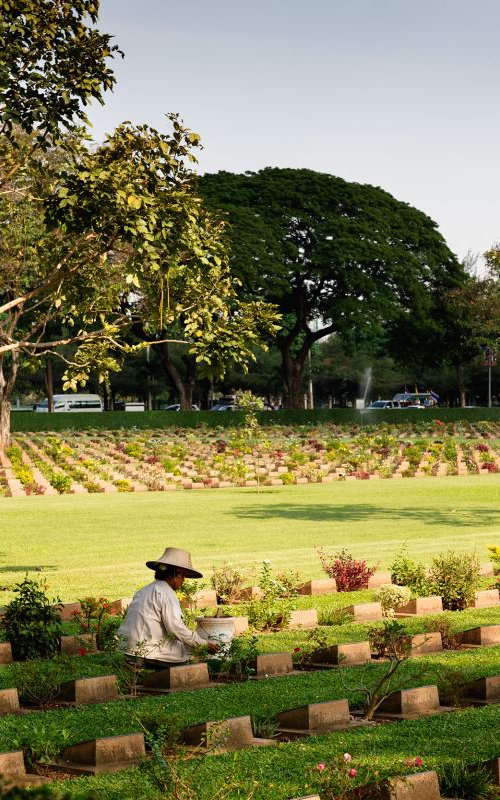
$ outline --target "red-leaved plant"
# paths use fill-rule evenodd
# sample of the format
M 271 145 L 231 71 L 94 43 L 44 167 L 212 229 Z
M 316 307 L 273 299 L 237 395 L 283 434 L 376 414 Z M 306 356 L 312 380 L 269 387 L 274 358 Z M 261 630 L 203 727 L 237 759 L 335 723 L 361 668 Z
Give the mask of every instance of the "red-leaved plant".
M 334 578 L 336 582 L 338 591 L 353 591 L 368 588 L 368 584 L 369 578 L 373 575 L 376 570 L 377 566 L 369 567 L 365 560 L 356 560 L 345 548 L 332 556 L 326 553 L 323 548 L 318 548 L 317 550 L 321 563 L 323 569 L 330 578 Z

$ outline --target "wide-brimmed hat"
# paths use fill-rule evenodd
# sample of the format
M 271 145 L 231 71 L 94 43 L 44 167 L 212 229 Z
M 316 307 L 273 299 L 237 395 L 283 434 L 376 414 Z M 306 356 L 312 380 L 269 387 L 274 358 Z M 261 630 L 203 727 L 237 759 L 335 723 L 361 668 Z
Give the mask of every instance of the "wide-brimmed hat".
M 164 565 L 168 565 L 183 569 L 186 577 L 191 578 L 203 578 L 202 573 L 196 571 L 193 567 L 190 553 L 183 549 L 168 547 L 160 558 L 156 560 L 146 562 L 146 566 L 154 571 Z

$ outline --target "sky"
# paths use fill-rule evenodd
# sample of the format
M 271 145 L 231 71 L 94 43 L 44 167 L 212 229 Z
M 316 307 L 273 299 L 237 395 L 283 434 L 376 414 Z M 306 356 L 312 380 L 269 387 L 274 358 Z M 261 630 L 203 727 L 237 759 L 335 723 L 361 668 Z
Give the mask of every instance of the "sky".
M 107 94 L 104 108 L 94 103 L 90 113 L 94 138 L 99 141 L 124 119 L 166 130 L 165 112 L 178 111 L 187 126 L 201 135 L 204 146 L 197 169 L 202 172 L 258 170 L 267 166 L 306 168 L 381 187 L 431 216 L 454 253 L 462 260 L 468 253 L 481 254 L 500 239 L 500 47 L 500 0 L 182 0 L 101 0 L 99 29 L 113 34 L 126 57 L 113 63 L 118 82 L 113 94 Z

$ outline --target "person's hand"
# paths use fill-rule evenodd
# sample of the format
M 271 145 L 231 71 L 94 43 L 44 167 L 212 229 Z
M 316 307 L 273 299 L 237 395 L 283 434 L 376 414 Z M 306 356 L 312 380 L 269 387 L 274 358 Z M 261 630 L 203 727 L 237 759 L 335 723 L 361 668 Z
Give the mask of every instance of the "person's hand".
M 208 642 L 208 650 L 211 655 L 216 654 L 220 649 L 220 644 L 214 643 L 216 642 Z

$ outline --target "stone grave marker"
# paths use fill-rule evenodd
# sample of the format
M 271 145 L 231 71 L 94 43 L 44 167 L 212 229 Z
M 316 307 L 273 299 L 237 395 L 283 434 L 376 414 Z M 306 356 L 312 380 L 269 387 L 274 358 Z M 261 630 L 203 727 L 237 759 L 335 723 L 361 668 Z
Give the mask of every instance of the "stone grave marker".
M 482 626 L 467 630 L 462 632 L 461 637 L 462 644 L 466 645 L 481 646 L 493 645 L 500 644 L 500 624 L 496 625 Z
M 370 644 L 367 640 L 362 642 L 348 643 L 328 646 L 329 647 L 316 650 L 311 657 L 311 662 L 314 666 L 323 667 L 329 667 L 341 665 L 346 666 L 358 665 L 371 662 L 371 655 Z
M 313 608 L 314 609 L 304 609 L 292 611 L 290 615 L 290 619 L 287 628 L 291 629 L 310 628 L 318 627 L 318 616 L 317 609 Z
M 376 796 L 383 800 L 441 800 L 438 778 L 436 771 L 429 771 L 425 772 L 409 774 L 404 776 L 397 776 L 384 781 L 380 785 L 380 790 Z
M 51 767 L 60 771 L 76 774 L 89 774 L 94 775 L 122 770 L 138 764 L 145 754 L 145 741 L 142 732 L 122 735 L 99 738 L 67 747 L 63 750 L 59 760 L 50 764 Z
M 0 664 L 4 664 L 11 663 L 13 659 L 11 646 L 9 642 L 2 642 L 0 645 Z
M 379 706 L 375 714 L 375 718 L 402 720 L 425 716 L 445 711 L 452 710 L 448 707 L 440 706 L 438 691 L 437 686 L 432 685 L 415 688 L 400 690 L 392 692 Z
M 73 621 L 75 612 L 81 612 L 81 605 L 78 601 L 73 603 L 64 603 L 59 606 L 61 621 Z
M 209 607 L 217 607 L 217 595 L 215 590 L 202 590 L 197 593 L 194 598 L 194 607 L 198 609 Z
M 89 652 L 95 652 L 95 643 L 92 634 L 82 634 L 78 636 L 66 635 L 68 636 L 61 636 L 60 643 L 60 651 L 61 655 L 77 655 L 82 650 Z
M 441 633 L 437 632 L 431 632 L 433 633 L 417 634 L 410 638 L 410 643 L 411 647 L 410 652 L 410 657 L 416 657 L 432 653 L 441 652 L 443 649 Z
M 500 675 L 496 676 L 490 676 L 481 678 L 475 681 L 468 686 L 465 700 L 472 702 L 475 705 L 484 705 L 500 703 Z
M 263 599 L 263 592 L 261 588 L 257 586 L 251 586 L 243 589 L 239 592 L 236 599 L 240 601 L 248 601 L 256 599 Z
M 0 772 L 6 784 L 5 788 L 18 787 L 26 787 L 48 783 L 52 780 L 49 778 L 27 773 L 24 761 L 23 750 L 18 751 L 4 752 L 0 752 Z
M 229 718 L 221 721 L 210 721 L 188 727 L 183 733 L 183 741 L 189 746 L 197 750 L 202 749 L 215 753 L 239 750 L 247 747 L 275 745 L 277 740 L 258 738 L 254 737 L 251 722 L 250 716 Z
M 233 617 L 234 627 L 234 636 L 239 636 L 248 631 L 249 630 L 248 617 L 246 616 L 240 616 L 238 617 Z
M 293 671 L 293 665 L 292 654 L 288 652 L 280 652 L 282 653 L 261 654 L 256 656 L 255 669 L 255 677 L 260 678 L 289 674 Z
M 373 603 L 355 604 L 347 607 L 345 610 L 352 618 L 356 622 L 362 622 L 380 620 L 382 619 L 382 608 L 380 602 L 371 602 Z
M 368 588 L 371 589 L 378 588 L 383 585 L 392 584 L 391 573 L 388 571 L 377 571 L 368 579 Z
M 132 601 L 132 598 L 123 598 L 111 602 L 109 605 L 109 611 L 116 614 L 123 614 L 128 608 Z
M 470 607 L 475 608 L 485 608 L 500 606 L 500 593 L 498 589 L 489 589 L 476 592 L 475 597 Z
M 6 689 L 0 690 L 0 716 L 13 713 L 20 713 L 20 708 L 17 688 L 8 688 Z
M 102 676 L 72 680 L 65 682 L 59 686 L 59 691 L 55 699 L 59 702 L 70 705 L 76 705 L 99 702 L 104 702 L 118 699 L 119 696 L 117 683 L 117 679 L 115 675 Z
M 277 716 L 279 733 L 289 739 L 300 738 L 337 730 L 344 730 L 366 724 L 361 720 L 352 720 L 350 715 L 348 702 L 345 698 L 340 700 L 329 701 L 306 705 L 282 712 Z
M 169 693 L 174 691 L 187 690 L 197 688 L 209 687 L 210 683 L 208 668 L 206 663 L 192 664 L 173 666 L 144 675 L 143 684 L 138 687 L 141 692 L 154 694 Z
M 442 613 L 443 612 L 442 599 L 440 596 L 430 596 L 428 597 L 420 597 L 412 599 L 406 604 L 395 609 L 395 616 L 400 617 Z
M 317 580 L 311 580 L 306 582 L 301 585 L 298 591 L 302 595 L 315 596 L 333 593 L 337 592 L 337 588 L 335 579 L 319 579 Z

